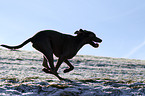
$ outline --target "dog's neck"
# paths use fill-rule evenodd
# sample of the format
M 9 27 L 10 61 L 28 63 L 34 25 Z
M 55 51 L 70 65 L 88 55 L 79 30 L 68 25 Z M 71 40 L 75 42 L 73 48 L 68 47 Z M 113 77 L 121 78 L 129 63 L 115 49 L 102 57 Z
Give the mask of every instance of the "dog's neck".
M 80 50 L 86 43 L 87 45 L 86 41 L 85 41 L 83 36 L 75 36 L 75 43 L 77 47 L 76 51 L 77 50 Z

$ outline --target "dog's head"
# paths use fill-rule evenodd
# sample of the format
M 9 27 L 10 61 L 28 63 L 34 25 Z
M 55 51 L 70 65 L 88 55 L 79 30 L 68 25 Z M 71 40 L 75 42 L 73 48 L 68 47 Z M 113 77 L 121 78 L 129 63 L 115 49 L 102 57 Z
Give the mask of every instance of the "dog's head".
M 83 39 L 84 41 L 84 43 L 89 44 L 96 48 L 100 47 L 99 46 L 98 42 L 99 43 L 103 42 L 102 41 L 100 38 L 96 37 L 96 36 L 93 32 L 85 30 L 80 29 L 80 30 L 75 32 L 74 34 L 78 34 L 76 35 L 79 36 L 85 39 Z

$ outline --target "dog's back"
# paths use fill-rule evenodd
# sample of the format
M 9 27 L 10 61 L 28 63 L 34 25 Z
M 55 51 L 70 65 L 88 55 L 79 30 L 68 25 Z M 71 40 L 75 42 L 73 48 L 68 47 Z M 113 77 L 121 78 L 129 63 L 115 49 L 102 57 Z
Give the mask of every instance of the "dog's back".
M 34 44 L 39 42 L 42 41 L 40 42 L 44 41 L 48 40 L 48 41 L 50 44 L 53 51 L 56 56 L 58 56 L 64 51 L 64 47 L 65 48 L 68 46 L 73 44 L 73 42 L 74 36 L 69 35 L 65 34 L 52 30 L 43 30 L 45 31 L 41 31 L 36 34 L 31 38 L 31 42 Z

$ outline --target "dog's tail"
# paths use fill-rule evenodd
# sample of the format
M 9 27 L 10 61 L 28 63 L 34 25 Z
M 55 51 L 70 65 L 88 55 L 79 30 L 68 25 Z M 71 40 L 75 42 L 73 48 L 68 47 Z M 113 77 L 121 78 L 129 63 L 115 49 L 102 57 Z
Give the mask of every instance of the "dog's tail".
M 5 44 L 0 45 L 0 46 L 13 50 L 21 48 L 28 43 L 31 42 L 31 38 L 29 38 L 29 39 L 25 41 L 21 44 L 17 46 L 13 46 L 3 45 Z

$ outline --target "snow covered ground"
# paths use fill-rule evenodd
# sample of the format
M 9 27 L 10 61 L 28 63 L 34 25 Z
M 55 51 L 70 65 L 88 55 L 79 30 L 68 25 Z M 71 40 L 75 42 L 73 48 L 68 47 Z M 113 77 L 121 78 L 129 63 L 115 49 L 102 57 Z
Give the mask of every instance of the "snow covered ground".
M 145 61 L 143 60 L 135 60 L 119 58 L 100 57 L 94 56 L 85 56 L 79 55 L 70 60 L 70 62 L 74 64 L 75 69 L 72 71 L 68 73 L 63 73 L 63 70 L 68 67 L 67 66 L 64 62 L 59 70 L 59 75 L 72 81 L 60 81 L 54 76 L 50 74 L 47 74 L 40 70 L 43 68 L 42 63 L 42 54 L 32 51 L 12 51 L 8 50 L 0 49 L 0 96 L 8 95 L 27 96 L 82 96 L 139 96 L 145 96 Z M 55 60 L 55 64 L 57 60 L 57 58 L 56 57 Z

